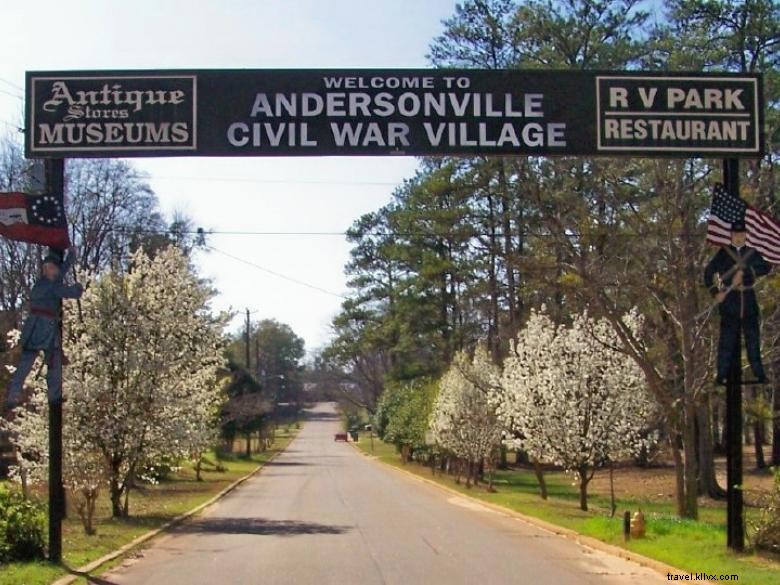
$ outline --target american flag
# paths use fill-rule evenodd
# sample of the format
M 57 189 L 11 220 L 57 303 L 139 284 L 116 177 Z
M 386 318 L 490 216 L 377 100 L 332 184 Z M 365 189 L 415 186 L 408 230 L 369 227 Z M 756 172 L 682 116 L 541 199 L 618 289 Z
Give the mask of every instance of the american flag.
M 780 264 L 780 221 L 752 207 L 739 198 L 731 196 L 721 183 L 714 186 L 712 205 L 707 228 L 707 242 L 717 246 L 729 245 L 731 241 L 731 224 L 738 222 L 744 222 L 747 230 L 747 245 L 756 249 L 769 262 L 773 264 Z

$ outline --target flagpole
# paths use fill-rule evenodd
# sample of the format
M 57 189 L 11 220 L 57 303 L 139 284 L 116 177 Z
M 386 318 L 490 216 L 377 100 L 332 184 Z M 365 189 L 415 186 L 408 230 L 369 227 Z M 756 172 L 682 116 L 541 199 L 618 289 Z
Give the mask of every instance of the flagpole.
M 738 319 L 737 342 L 728 373 L 726 387 L 726 444 L 727 466 L 727 547 L 739 553 L 744 550 L 743 485 L 742 452 L 742 395 L 741 391 L 742 381 L 742 314 Z M 734 197 L 739 198 L 739 159 L 723 159 L 723 184 L 729 194 Z
M 62 559 L 62 521 L 65 516 L 65 494 L 63 482 L 63 417 L 62 400 L 49 403 L 49 561 L 55 563 L 60 563 Z M 47 192 L 62 198 L 64 209 L 64 159 L 46 159 Z M 62 301 L 60 299 L 58 310 L 60 347 L 62 344 Z M 65 250 L 50 248 L 63 260 Z M 55 367 L 62 368 L 62 359 L 52 360 Z M 62 385 L 62 372 L 60 371 L 58 378 Z M 62 347 L 56 348 L 52 351 L 62 351 Z

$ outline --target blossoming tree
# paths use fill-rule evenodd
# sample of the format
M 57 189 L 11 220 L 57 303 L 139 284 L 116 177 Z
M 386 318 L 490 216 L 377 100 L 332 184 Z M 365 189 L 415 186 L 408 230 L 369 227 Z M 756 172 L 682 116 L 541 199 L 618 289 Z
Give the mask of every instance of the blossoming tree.
M 142 251 L 135 252 L 127 274 L 109 271 L 99 275 L 82 275 L 86 288 L 79 307 L 66 306 L 64 347 L 70 363 L 64 379 L 65 475 L 70 487 L 83 493 L 85 514 L 94 513 L 94 500 L 103 477 L 107 477 L 113 516 L 127 516 L 129 488 L 144 464 L 165 459 L 193 458 L 197 462 L 215 439 L 222 393 L 216 377 L 223 364 L 225 316 L 211 317 L 207 306 L 213 292 L 200 281 L 180 251 L 172 246 L 150 258 Z M 45 397 L 33 398 L 9 425 L 17 445 L 19 474 L 42 479 L 46 463 L 46 430 Z
M 501 427 L 498 422 L 494 406 L 488 400 L 490 390 L 499 378 L 500 370 L 493 364 L 485 347 L 479 346 L 471 359 L 464 351 L 457 354 L 452 364 L 440 381 L 440 391 L 434 406 L 430 427 L 436 444 L 442 449 L 460 459 L 467 467 L 467 487 L 477 480 L 480 467 L 484 464 L 492 468 L 501 439 Z
M 506 360 L 502 380 L 503 392 L 497 395 L 498 418 L 514 433 L 516 446 L 527 451 L 531 458 L 560 466 L 576 475 L 579 483 L 580 508 L 587 511 L 587 489 L 596 469 L 610 462 L 636 454 L 648 440 L 645 431 L 655 406 L 646 391 L 643 374 L 632 359 L 618 350 L 619 344 L 613 329 L 606 320 L 593 318 L 584 313 L 576 315 L 570 326 L 556 326 L 545 313 L 532 313 L 526 326 L 517 336 L 515 354 Z M 625 323 L 636 333 L 640 329 L 641 320 L 635 312 L 624 316 Z
M 131 483 L 143 464 L 165 458 L 199 457 L 213 436 L 220 390 L 216 382 L 217 371 L 224 365 L 222 330 L 226 320 L 210 317 L 207 304 L 212 292 L 199 281 L 178 249 L 170 247 L 151 258 L 139 250 L 132 259 L 130 271 L 125 274 L 109 272 L 88 280 L 79 315 L 72 306 L 67 316 L 72 340 L 68 350 L 72 356 L 68 377 L 73 423 L 87 442 L 102 454 L 107 465 L 113 516 L 128 515 L 128 495 Z

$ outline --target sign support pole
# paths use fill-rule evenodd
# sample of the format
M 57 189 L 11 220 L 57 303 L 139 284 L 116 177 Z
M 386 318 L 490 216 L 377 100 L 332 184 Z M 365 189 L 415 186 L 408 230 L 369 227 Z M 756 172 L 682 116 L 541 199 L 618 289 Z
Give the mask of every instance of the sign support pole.
M 726 392 L 726 442 L 727 464 L 727 547 L 737 552 L 744 551 L 743 484 L 742 443 L 743 426 L 742 421 L 742 319 L 740 315 L 736 347 L 727 377 Z M 723 164 L 724 185 L 731 196 L 739 198 L 739 159 L 724 159 Z
M 63 483 L 63 423 L 62 400 L 55 403 L 49 402 L 49 561 L 53 563 L 60 563 L 62 559 L 62 521 L 65 516 L 65 495 Z M 48 159 L 46 163 L 48 192 L 64 197 L 64 159 Z M 60 301 L 58 312 L 60 317 L 59 326 L 60 341 L 62 337 L 62 301 Z M 65 250 L 51 249 L 62 258 Z M 62 369 L 62 359 L 53 361 L 57 366 Z M 59 380 L 63 380 L 60 372 Z

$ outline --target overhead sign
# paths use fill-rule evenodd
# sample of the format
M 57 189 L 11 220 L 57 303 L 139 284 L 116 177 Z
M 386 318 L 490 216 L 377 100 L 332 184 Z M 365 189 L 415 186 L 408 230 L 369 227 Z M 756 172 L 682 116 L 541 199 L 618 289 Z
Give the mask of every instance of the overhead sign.
M 476 70 L 196 70 L 192 71 L 28 72 L 26 83 L 26 150 L 28 157 L 197 156 L 480 155 L 566 155 L 699 156 L 760 157 L 763 153 L 763 113 L 761 79 L 758 75 L 607 73 L 560 71 Z

